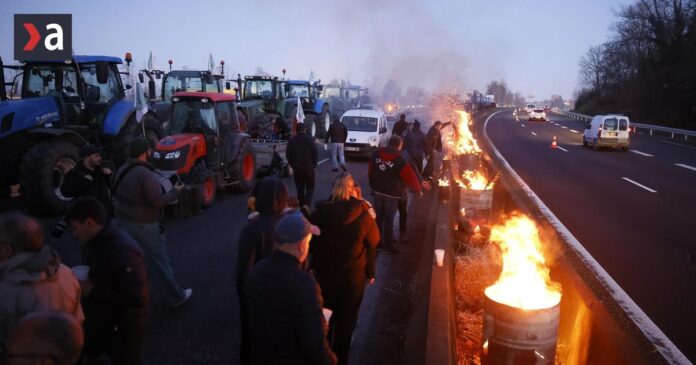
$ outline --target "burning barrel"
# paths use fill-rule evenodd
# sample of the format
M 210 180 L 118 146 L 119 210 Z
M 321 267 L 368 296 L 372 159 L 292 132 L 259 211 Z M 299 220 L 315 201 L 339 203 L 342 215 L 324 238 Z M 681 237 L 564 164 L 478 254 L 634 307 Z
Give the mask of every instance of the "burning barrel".
M 550 280 L 549 269 L 542 251 L 542 245 L 536 225 L 526 216 L 514 215 L 503 224 L 492 228 L 490 240 L 500 246 L 503 263 L 501 273 L 496 283 L 485 289 L 484 316 L 481 355 L 482 364 L 531 365 L 554 364 L 559 324 L 561 292 L 558 284 Z
M 528 310 L 518 308 L 497 302 L 486 295 L 484 305 L 484 315 L 481 359 L 483 364 L 527 364 L 531 365 L 554 364 L 558 335 L 560 308 L 559 304 L 547 308 Z

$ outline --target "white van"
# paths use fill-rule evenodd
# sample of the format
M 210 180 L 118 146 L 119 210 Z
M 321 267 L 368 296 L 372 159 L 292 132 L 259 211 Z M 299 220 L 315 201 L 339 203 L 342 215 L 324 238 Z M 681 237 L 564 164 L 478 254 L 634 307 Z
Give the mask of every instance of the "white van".
M 598 115 L 593 117 L 591 121 L 587 122 L 585 128 L 583 135 L 583 146 L 592 145 L 593 148 L 606 147 L 619 148 L 627 152 L 630 142 L 630 123 L 628 117 L 621 115 Z
M 345 112 L 341 118 L 341 122 L 346 125 L 348 132 L 348 136 L 345 145 L 345 150 L 346 154 L 356 154 L 369 156 L 379 147 L 385 146 L 388 138 L 387 129 L 387 120 L 384 112 L 380 110 L 354 109 Z

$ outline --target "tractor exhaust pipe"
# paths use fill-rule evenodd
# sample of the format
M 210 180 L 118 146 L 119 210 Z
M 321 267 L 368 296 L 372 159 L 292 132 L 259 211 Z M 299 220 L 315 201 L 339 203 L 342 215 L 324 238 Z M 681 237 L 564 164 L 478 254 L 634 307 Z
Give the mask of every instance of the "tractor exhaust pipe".
M 1 56 L 0 58 L 0 69 L 3 73 L 1 78 L 0 79 L 0 100 L 3 101 L 8 100 L 7 94 L 6 91 L 6 82 L 4 76 L 4 66 Z

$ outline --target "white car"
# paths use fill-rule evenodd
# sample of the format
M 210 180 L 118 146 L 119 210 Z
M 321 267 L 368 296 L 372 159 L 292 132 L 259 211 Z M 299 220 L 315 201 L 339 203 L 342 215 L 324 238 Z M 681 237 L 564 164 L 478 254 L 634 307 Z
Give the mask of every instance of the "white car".
M 537 109 L 536 105 L 534 104 L 527 104 L 525 108 L 526 113 L 528 114 L 532 112 L 533 110 Z
M 369 156 L 379 147 L 385 146 L 388 138 L 387 129 L 387 121 L 385 113 L 380 110 L 354 109 L 345 112 L 341 118 L 341 122 L 347 127 L 348 133 L 347 139 L 345 145 L 345 150 L 346 154 L 354 154 L 358 155 Z
M 582 138 L 583 146 L 591 145 L 595 149 L 602 147 L 606 147 L 619 148 L 623 151 L 627 151 L 630 143 L 630 122 L 628 117 L 621 115 L 598 115 L 593 117 L 591 121 L 587 122 Z
M 546 114 L 543 109 L 533 109 L 533 110 L 529 112 L 529 115 L 528 120 L 531 121 L 538 120 L 542 121 L 546 121 Z

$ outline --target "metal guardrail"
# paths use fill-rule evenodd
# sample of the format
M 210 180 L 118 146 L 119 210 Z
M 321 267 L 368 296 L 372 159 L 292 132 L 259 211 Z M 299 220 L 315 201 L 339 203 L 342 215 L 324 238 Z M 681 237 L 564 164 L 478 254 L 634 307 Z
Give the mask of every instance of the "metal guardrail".
M 688 140 L 688 137 L 696 137 L 696 131 L 687 130 L 654 125 L 631 122 L 631 124 L 634 128 L 639 129 L 649 130 L 649 134 L 652 136 L 655 131 L 671 134 L 671 138 L 675 138 L 675 135 L 684 135 L 684 140 Z M 558 111 L 553 112 L 569 117 L 573 119 L 584 121 L 588 121 L 592 119 L 592 116 L 590 116 L 572 112 Z

